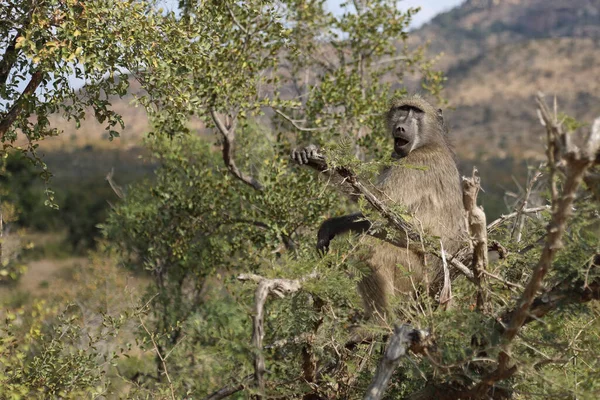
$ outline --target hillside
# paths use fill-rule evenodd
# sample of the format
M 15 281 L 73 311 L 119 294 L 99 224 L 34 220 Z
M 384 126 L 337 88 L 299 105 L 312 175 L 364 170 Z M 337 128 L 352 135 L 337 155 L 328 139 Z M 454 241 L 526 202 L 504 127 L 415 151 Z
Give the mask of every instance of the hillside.
M 431 54 L 441 54 L 439 65 L 448 75 L 447 96 L 454 110 L 447 114 L 461 158 L 499 157 L 514 156 L 528 159 L 540 155 L 543 149 L 539 136 L 541 130 L 536 118 L 533 97 L 540 90 L 550 96 L 557 96 L 560 110 L 582 121 L 590 121 L 600 115 L 600 0 L 468 0 L 460 6 L 435 18 L 428 24 L 413 33 L 411 41 L 415 45 L 429 41 Z
M 533 97 L 539 90 L 550 96 L 556 96 L 560 111 L 588 123 L 600 115 L 600 40 L 569 38 L 532 40 L 515 44 L 500 46 L 477 58 L 460 63 L 448 71 L 448 89 L 446 93 L 455 109 L 448 113 L 455 140 L 461 143 L 468 141 L 470 145 L 469 154 L 462 154 L 463 157 L 505 157 L 510 155 L 525 158 L 532 158 L 542 154 L 543 148 L 540 138 L 542 128 L 537 119 Z
M 448 68 L 463 60 L 471 59 L 497 46 L 535 39 L 566 37 L 587 38 L 600 38 L 600 0 L 467 0 L 460 6 L 437 16 L 422 28 L 412 33 L 411 40 L 414 43 L 430 42 L 430 49 L 433 54 L 444 53 L 441 64 L 444 68 Z

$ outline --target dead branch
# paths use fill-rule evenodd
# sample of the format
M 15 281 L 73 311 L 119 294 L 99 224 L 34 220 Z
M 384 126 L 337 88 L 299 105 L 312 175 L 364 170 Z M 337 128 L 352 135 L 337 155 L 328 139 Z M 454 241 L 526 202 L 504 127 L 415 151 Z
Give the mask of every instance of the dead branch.
M 600 300 L 600 277 L 589 283 L 582 279 L 577 279 L 574 275 L 564 279 L 550 289 L 535 298 L 523 325 L 543 318 L 550 313 L 573 304 L 584 304 L 596 300 Z M 497 370 L 487 376 L 485 380 L 471 388 L 453 383 L 432 384 L 420 391 L 410 395 L 407 399 L 414 400 L 421 400 L 430 399 L 443 400 L 495 398 L 506 398 L 496 385 L 494 389 L 494 395 L 490 398 L 489 388 L 496 382 L 510 377 L 516 370 L 516 366 L 504 370 L 500 375 Z M 499 322 L 496 326 L 497 332 L 502 336 L 518 309 L 516 308 L 505 313 L 499 318 Z M 600 254 L 595 254 L 592 264 L 593 269 L 600 267 Z M 488 388 L 484 382 L 489 384 Z
M 113 178 L 114 174 L 114 168 L 111 168 L 111 170 L 107 175 L 105 179 L 106 179 L 114 193 L 121 199 L 124 199 L 125 197 L 124 193 L 121 187 L 115 183 Z
M 537 99 L 541 114 L 552 141 L 552 147 L 560 149 L 567 164 L 567 174 L 562 196 L 553 207 L 554 211 L 551 221 L 548 225 L 546 242 L 539 261 L 523 294 L 519 303 L 519 308 L 511 320 L 503 338 L 509 342 L 515 337 L 526 318 L 529 309 L 537 292 L 541 286 L 542 281 L 550 267 L 556 251 L 562 247 L 561 239 L 568 219 L 572 212 L 572 205 L 578 188 L 586 171 L 591 165 L 595 154 L 600 144 L 600 139 L 592 135 L 588 138 L 587 146 L 581 151 L 569 147 L 567 140 L 563 138 L 562 131 L 556 118 L 551 113 L 542 97 L 538 95 Z
M 263 351 L 264 329 L 264 307 L 268 296 L 272 293 L 282 298 L 286 295 L 299 291 L 303 281 L 313 278 L 317 275 L 314 273 L 300 280 L 278 279 L 269 279 L 253 274 L 242 274 L 238 276 L 238 280 L 243 281 L 252 281 L 258 283 L 255 293 L 255 303 L 254 307 L 252 343 L 255 353 L 254 366 L 255 370 L 254 377 L 256 386 L 260 394 L 264 394 L 265 388 L 264 376 L 265 370 L 265 361 Z M 262 398 L 259 394 L 256 399 Z
M 538 113 L 547 131 L 549 167 L 551 172 L 552 191 L 553 201 L 552 207 L 553 213 L 551 220 L 546 229 L 547 233 L 546 241 L 539 260 L 522 294 L 517 306 L 510 316 L 510 321 L 507 325 L 502 336 L 502 346 L 498 359 L 498 367 L 492 372 L 484 377 L 470 392 L 468 398 L 481 398 L 497 381 L 509 378 L 516 372 L 516 365 L 509 367 L 511 343 L 522 327 L 531 316 L 532 307 L 542 283 L 550 268 L 556 252 L 562 247 L 561 239 L 566 227 L 566 223 L 572 212 L 572 206 L 578 188 L 588 168 L 592 165 L 600 144 L 600 135 L 589 135 L 582 149 L 576 148 L 562 130 L 561 123 L 557 120 L 556 110 L 553 114 L 540 94 L 536 99 L 539 107 Z M 559 196 L 554 180 L 554 175 L 557 171 L 557 165 L 559 161 L 566 165 L 566 177 L 562 195 Z
M 515 212 L 505 215 L 503 215 L 499 218 L 488 224 L 487 228 L 488 234 L 494 230 L 508 220 L 518 216 L 520 212 Z M 548 210 L 552 207 L 548 206 L 539 206 L 541 207 L 526 208 L 521 211 L 521 215 L 526 214 L 531 214 L 536 213 Z
M 600 117 L 593 122 L 590 133 L 586 140 L 586 146 L 583 150 L 586 152 L 586 156 L 592 158 L 595 164 L 599 162 L 600 152 Z
M 492 273 L 488 271 L 482 271 L 485 275 L 498 281 L 504 284 L 509 287 L 512 287 L 517 289 L 524 290 L 524 288 L 522 285 L 508 281 L 499 276 Z
M 424 331 L 415 329 L 408 325 L 394 326 L 394 333 L 390 338 L 382 359 L 373 378 L 364 398 L 366 400 L 378 400 L 382 398 L 387 388 L 388 383 L 401 358 L 405 356 L 409 350 L 422 345 L 422 342 L 428 337 L 428 333 Z
M 471 178 L 462 177 L 463 197 L 463 201 L 464 207 L 467 213 L 467 223 L 473 250 L 473 256 L 471 266 L 474 277 L 474 281 L 477 287 L 477 295 L 476 306 L 478 311 L 484 311 L 486 304 L 486 293 L 484 272 L 487 268 L 488 262 L 487 234 L 485 213 L 481 207 L 477 206 L 477 196 L 480 189 L 480 178 L 477 174 L 477 170 L 474 168 Z
M 600 279 L 592 281 L 586 285 L 582 279 L 574 282 L 570 279 L 567 279 L 562 282 L 546 293 L 535 298 L 533 302 L 528 315 L 524 322 L 526 324 L 532 321 L 542 318 L 553 311 L 570 304 L 583 304 L 595 300 L 600 300 Z M 502 318 L 508 321 L 512 319 L 510 314 Z
M 228 124 L 224 123 L 215 110 L 211 108 L 210 113 L 212 118 L 223 139 L 223 146 L 222 153 L 224 162 L 228 169 L 236 178 L 258 191 L 262 191 L 264 189 L 262 184 L 253 177 L 240 171 L 236 164 L 233 156 L 233 152 L 235 140 L 235 131 L 237 124 L 237 117 L 232 117 L 230 122 Z
M 551 312 L 567 305 L 574 304 L 581 304 L 589 302 L 593 300 L 600 300 L 600 279 L 596 279 L 590 282 L 572 276 L 564 279 L 541 295 L 535 298 L 532 304 L 524 324 L 542 318 Z M 517 310 L 512 310 L 506 313 L 500 318 L 503 323 L 499 328 L 503 330 L 509 324 Z M 596 268 L 600 267 L 600 254 L 596 254 L 593 259 L 592 264 L 592 268 Z
M 443 276 L 443 285 L 440 291 L 439 300 L 440 305 L 444 310 L 448 309 L 451 305 L 452 297 L 452 291 L 450 271 L 449 270 L 446 255 L 444 250 L 442 241 L 440 239 L 440 248 L 442 256 Z
M 511 237 L 515 238 L 515 242 L 518 243 L 521 241 L 522 230 L 524 225 L 524 221 L 523 212 L 526 208 L 528 204 L 530 196 L 533 190 L 534 186 L 538 180 L 542 175 L 541 171 L 537 171 L 534 175 L 530 180 L 528 184 L 522 201 L 517 211 L 516 220 L 512 230 Z

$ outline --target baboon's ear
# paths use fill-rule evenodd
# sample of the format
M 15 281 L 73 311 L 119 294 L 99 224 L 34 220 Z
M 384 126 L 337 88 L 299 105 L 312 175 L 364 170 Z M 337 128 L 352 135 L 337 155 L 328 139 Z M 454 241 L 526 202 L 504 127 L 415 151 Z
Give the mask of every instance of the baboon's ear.
M 437 111 L 437 115 L 439 118 L 443 118 L 443 111 L 440 107 Z

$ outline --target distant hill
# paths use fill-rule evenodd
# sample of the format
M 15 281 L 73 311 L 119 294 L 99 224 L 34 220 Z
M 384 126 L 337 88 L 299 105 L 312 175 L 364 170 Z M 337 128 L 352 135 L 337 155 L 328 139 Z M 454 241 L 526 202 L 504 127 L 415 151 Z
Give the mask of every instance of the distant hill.
M 515 156 L 520 157 L 533 157 L 541 155 L 543 148 L 539 136 L 542 132 L 535 115 L 534 95 L 540 90 L 550 96 L 558 96 L 559 109 L 580 120 L 589 122 L 600 115 L 600 0 L 468 0 L 460 6 L 438 16 L 411 35 L 411 44 L 421 44 L 429 40 L 431 54 L 443 53 L 439 64 L 447 73 L 448 81 L 446 94 L 455 110 L 448 113 L 459 155 L 467 158 Z

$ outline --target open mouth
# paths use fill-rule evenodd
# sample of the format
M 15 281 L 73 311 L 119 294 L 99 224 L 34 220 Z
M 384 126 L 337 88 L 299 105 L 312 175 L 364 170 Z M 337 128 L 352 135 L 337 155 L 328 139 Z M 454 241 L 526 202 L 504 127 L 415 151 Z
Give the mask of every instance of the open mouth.
M 403 138 L 394 138 L 394 144 L 395 148 L 400 148 L 408 144 L 409 142 L 409 141 Z

